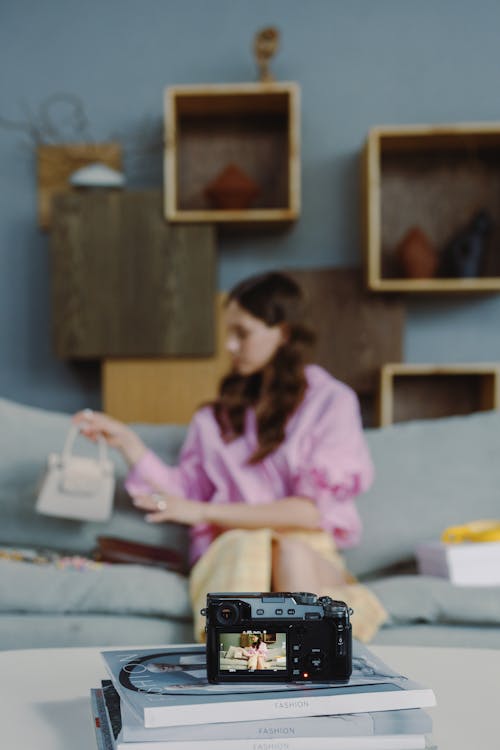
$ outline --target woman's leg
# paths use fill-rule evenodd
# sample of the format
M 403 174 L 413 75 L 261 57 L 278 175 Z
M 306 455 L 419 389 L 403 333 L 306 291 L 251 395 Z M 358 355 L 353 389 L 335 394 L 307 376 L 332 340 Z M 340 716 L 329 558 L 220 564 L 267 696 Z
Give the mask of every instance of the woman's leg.
M 341 559 L 336 561 L 333 546 L 330 554 L 327 543 L 325 547 L 321 546 L 318 551 L 305 541 L 292 535 L 281 534 L 274 537 L 272 548 L 272 586 L 274 591 L 309 591 L 319 595 L 325 595 L 345 601 L 354 611 L 356 616 L 353 620 L 353 636 L 362 641 L 369 641 L 388 617 L 387 612 L 374 594 L 366 587 L 358 583 L 345 568 Z
M 265 664 L 265 661 L 262 655 L 258 654 L 257 657 L 257 667 L 256 665 L 257 670 L 264 670 L 267 668 Z
M 339 584 L 344 584 L 352 580 L 343 568 L 330 561 L 314 550 L 306 542 L 278 534 L 273 540 L 272 561 L 272 587 L 274 591 L 308 591 L 319 593 L 320 591 Z
M 258 655 L 256 654 L 252 654 L 248 659 L 247 666 L 248 670 L 254 670 L 259 667 L 258 666 Z

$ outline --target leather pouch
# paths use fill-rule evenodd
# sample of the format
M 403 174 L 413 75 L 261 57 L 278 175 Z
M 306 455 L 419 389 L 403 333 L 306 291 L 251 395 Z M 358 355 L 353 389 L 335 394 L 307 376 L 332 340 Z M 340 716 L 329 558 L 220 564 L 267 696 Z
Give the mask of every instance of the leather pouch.
M 94 559 L 103 562 L 150 565 L 180 573 L 186 573 L 186 567 L 181 555 L 177 551 L 159 546 L 152 545 L 130 541 L 119 537 L 103 536 L 97 536 L 97 547 L 94 553 Z

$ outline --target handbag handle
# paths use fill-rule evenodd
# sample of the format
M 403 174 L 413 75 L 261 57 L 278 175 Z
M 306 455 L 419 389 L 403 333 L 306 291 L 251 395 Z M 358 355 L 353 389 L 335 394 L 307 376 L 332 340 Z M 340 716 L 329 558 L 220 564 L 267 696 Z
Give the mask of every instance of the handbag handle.
M 63 463 L 72 456 L 73 447 L 76 437 L 80 433 L 80 429 L 78 425 L 72 425 L 69 430 L 64 444 L 61 456 Z M 107 449 L 107 445 L 105 441 L 102 437 L 98 437 L 99 459 L 99 463 L 103 466 L 107 463 L 108 459 Z

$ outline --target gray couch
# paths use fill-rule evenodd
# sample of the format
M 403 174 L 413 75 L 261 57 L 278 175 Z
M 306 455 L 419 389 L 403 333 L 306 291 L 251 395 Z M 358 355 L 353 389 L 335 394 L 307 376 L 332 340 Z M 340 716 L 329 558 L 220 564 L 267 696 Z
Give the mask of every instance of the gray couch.
M 74 522 L 41 516 L 33 511 L 37 490 L 48 452 L 61 450 L 69 423 L 68 415 L 27 407 L 0 398 L 0 649 L 37 647 L 169 643 L 193 640 L 186 580 L 181 574 L 142 565 L 117 565 L 62 567 L 57 555 L 47 565 L 12 560 L 7 556 L 13 548 L 29 551 L 51 550 L 63 555 L 91 556 L 97 535 L 107 535 L 176 549 L 186 558 L 187 542 L 186 529 L 173 525 L 148 525 L 131 505 L 123 488 L 124 464 L 115 456 L 118 481 L 113 518 L 106 524 Z M 415 575 L 413 552 L 418 541 L 437 537 L 443 528 L 477 518 L 500 518 L 500 413 L 491 412 L 431 421 L 418 421 L 366 432 L 378 475 L 373 488 L 357 501 L 365 528 L 362 545 L 346 553 L 348 568 L 375 591 L 390 612 L 390 621 L 376 634 L 376 643 L 480 646 L 500 648 L 500 588 L 455 587 L 443 580 Z M 165 460 L 174 462 L 186 430 L 179 426 L 136 425 L 143 439 Z M 77 452 L 90 454 L 95 448 L 82 440 Z

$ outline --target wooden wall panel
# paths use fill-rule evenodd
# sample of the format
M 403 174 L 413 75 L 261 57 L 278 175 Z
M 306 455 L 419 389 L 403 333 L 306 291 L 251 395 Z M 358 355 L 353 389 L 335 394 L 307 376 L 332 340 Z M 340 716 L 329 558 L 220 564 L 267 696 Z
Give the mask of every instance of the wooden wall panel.
M 222 312 L 224 295 L 219 294 L 216 299 L 214 316 L 216 321 L 217 339 L 215 354 L 211 357 L 193 358 L 124 359 L 107 359 L 102 364 L 103 406 L 104 410 L 115 417 L 128 422 L 171 423 L 184 424 L 189 422 L 194 412 L 199 405 L 214 398 L 220 378 L 229 370 L 229 358 L 224 348 L 224 329 Z
M 311 321 L 318 334 L 314 360 L 336 377 L 348 384 L 360 394 L 376 394 L 380 368 L 386 361 L 397 362 L 402 360 L 405 319 L 405 309 L 401 300 L 395 297 L 386 297 L 367 292 L 364 286 L 361 270 L 355 269 L 326 269 L 289 271 L 303 289 L 308 298 Z
M 53 205 L 53 229 L 51 234 L 52 290 L 53 324 L 56 354 L 63 359 L 85 359 L 118 356 L 211 355 L 215 347 L 213 308 L 216 262 L 215 231 L 211 225 L 171 226 L 163 219 L 160 191 L 138 192 L 100 190 L 56 196 Z

